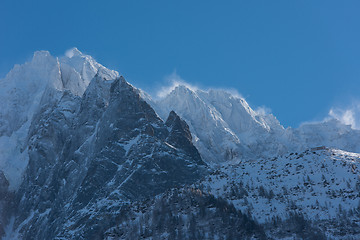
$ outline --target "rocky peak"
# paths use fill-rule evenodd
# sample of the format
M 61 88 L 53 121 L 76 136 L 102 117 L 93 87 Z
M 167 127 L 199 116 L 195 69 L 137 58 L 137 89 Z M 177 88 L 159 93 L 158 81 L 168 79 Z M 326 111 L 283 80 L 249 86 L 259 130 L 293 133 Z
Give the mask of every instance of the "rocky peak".
M 171 111 L 165 123 L 166 126 L 170 129 L 168 137 L 166 138 L 166 142 L 177 148 L 182 149 L 183 149 L 190 155 L 195 156 L 196 160 L 197 160 L 198 164 L 204 164 L 197 149 L 195 147 L 192 142 L 192 136 L 189 127 L 186 122 L 179 117 L 174 111 Z
M 155 124 L 160 122 L 161 120 L 157 115 L 153 109 L 141 96 L 140 91 L 127 82 L 125 80 L 122 76 L 114 81 L 111 85 L 110 90 L 110 98 L 109 111 L 115 111 L 118 115 L 120 117 L 126 116 L 127 119 L 131 116 L 134 117 L 138 120 L 142 121 L 147 120 Z
M 168 128 L 169 126 L 170 130 L 170 134 L 168 138 L 169 140 L 171 139 L 175 140 L 178 138 L 177 137 L 181 136 L 186 138 L 187 142 L 191 142 L 192 140 L 191 131 L 190 133 L 189 127 L 186 122 L 179 117 L 174 111 L 171 111 L 165 123 Z

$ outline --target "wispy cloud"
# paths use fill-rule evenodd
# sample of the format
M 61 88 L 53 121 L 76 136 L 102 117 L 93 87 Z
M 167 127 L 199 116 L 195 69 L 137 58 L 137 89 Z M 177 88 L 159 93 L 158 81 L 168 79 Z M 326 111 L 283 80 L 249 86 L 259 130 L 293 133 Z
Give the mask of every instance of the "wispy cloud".
M 344 108 L 338 107 L 334 107 L 330 109 L 329 113 L 329 117 L 334 118 L 338 120 L 347 125 L 351 125 L 353 129 L 360 129 L 360 101 L 355 101 L 349 106 Z
M 65 52 L 65 56 L 69 58 L 72 58 L 74 55 L 73 48 L 70 49 L 69 49 Z
M 215 90 L 219 90 L 229 93 L 234 97 L 239 98 L 241 98 L 245 100 L 245 99 L 241 93 L 239 93 L 236 89 L 232 88 L 209 88 L 208 90 L 212 89 Z
M 178 86 L 182 85 L 185 86 L 190 89 L 195 91 L 199 88 L 195 86 L 188 83 L 177 74 L 176 69 L 173 73 L 165 77 L 166 85 L 166 86 L 161 87 L 160 90 L 157 91 L 156 95 L 158 98 L 162 98 L 166 96 L 173 90 Z
M 240 98 L 246 101 L 242 94 L 237 91 L 236 89 L 232 88 L 228 88 L 208 87 L 204 89 L 194 85 L 187 82 L 174 70 L 171 74 L 164 77 L 165 83 L 165 85 L 161 86 L 158 91 L 155 92 L 155 99 L 160 99 L 165 97 L 178 86 L 184 86 L 188 88 L 193 91 L 197 91 L 198 90 L 207 92 L 212 90 L 219 91 L 227 92 L 228 93 L 232 96 L 236 98 Z M 271 114 L 272 110 L 269 108 L 265 106 L 261 106 L 257 108 L 256 107 L 255 111 L 258 115 L 263 116 L 267 116 L 265 115 Z
M 166 96 L 167 95 L 178 86 L 184 86 L 194 91 L 200 90 L 205 91 L 213 90 L 222 91 L 229 93 L 233 96 L 239 98 L 245 99 L 236 89 L 232 88 L 223 88 L 213 87 L 201 88 L 193 84 L 189 83 L 186 81 L 174 70 L 172 74 L 165 76 L 165 86 L 160 87 L 160 88 L 161 89 L 156 92 L 156 97 L 158 98 L 162 98 Z
M 272 110 L 271 112 L 271 109 L 265 106 L 262 106 L 258 107 L 255 111 L 258 115 L 263 116 L 267 116 L 265 115 L 271 114 Z

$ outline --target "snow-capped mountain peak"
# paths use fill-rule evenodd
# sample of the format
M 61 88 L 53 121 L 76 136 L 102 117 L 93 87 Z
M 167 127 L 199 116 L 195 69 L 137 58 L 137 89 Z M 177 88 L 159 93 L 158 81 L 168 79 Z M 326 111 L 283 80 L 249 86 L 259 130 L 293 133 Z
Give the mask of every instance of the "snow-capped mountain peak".
M 291 128 L 285 129 L 273 115 L 255 111 L 251 108 L 244 98 L 233 94 L 225 90 L 218 89 L 202 90 L 199 89 L 193 90 L 183 85 L 174 88 L 170 93 L 153 104 L 161 116 L 172 110 L 176 111 L 189 125 L 194 138 L 196 139 L 195 144 L 204 158 L 211 162 L 219 162 L 239 158 L 246 158 L 256 156 L 261 156 L 266 157 L 279 154 L 283 154 L 290 151 L 302 151 L 308 148 L 325 145 L 329 147 L 338 148 L 350 151 L 360 152 L 359 144 L 360 138 L 360 132 L 333 119 L 321 122 L 304 124 L 296 129 Z
M 284 129 L 272 115 L 261 115 L 254 111 L 243 98 L 234 95 L 224 90 L 218 89 L 211 89 L 207 91 L 198 89 L 193 90 L 183 85 L 176 86 L 167 96 L 157 101 L 154 105 L 160 115 L 164 117 L 165 113 L 174 110 L 189 124 L 191 131 L 194 136 L 196 146 L 204 158 L 211 162 L 219 162 L 240 157 L 244 157 L 258 151 L 259 139 L 264 138 L 276 132 L 283 133 Z
M 23 148 L 29 129 L 32 120 L 37 111 L 42 108 L 42 105 L 50 102 L 59 101 L 64 91 L 68 91 L 75 96 L 82 96 L 93 78 L 97 74 L 107 79 L 114 79 L 120 75 L 117 72 L 106 68 L 97 62 L 90 56 L 82 54 L 78 49 L 73 48 L 68 56 L 54 57 L 47 51 L 36 51 L 33 56 L 32 60 L 20 65 L 15 65 L 13 69 L 8 73 L 4 79 L 0 79 L 0 169 L 3 170 L 10 183 L 10 188 L 17 188 L 20 183 L 22 173 L 27 165 L 28 158 L 27 153 Z
M 101 70 L 99 73 L 103 73 L 112 77 L 110 78 L 115 78 L 119 76 L 119 75 L 116 71 L 110 70 L 95 61 L 95 59 L 88 55 L 82 53 L 76 48 L 72 48 L 65 53 L 65 56 L 59 58 L 60 65 L 64 87 L 71 90 L 75 95 L 82 96 L 90 82 L 98 71 Z

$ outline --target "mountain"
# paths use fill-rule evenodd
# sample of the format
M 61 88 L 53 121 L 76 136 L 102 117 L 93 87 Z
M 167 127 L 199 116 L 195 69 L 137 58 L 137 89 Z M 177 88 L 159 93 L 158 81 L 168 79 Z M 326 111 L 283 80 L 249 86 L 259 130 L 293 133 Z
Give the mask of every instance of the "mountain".
M 201 90 L 193 90 L 183 85 L 179 85 L 172 90 L 168 95 L 151 103 L 163 119 L 169 110 L 174 110 L 188 123 L 195 140 L 194 144 L 198 149 L 204 159 L 211 163 L 219 163 L 237 159 L 260 157 L 275 156 L 289 152 L 302 151 L 313 147 L 324 146 L 341 149 L 352 152 L 360 152 L 360 131 L 343 124 L 335 119 L 330 119 L 323 122 L 302 124 L 298 129 L 288 128 L 286 130 L 272 114 L 264 114 L 254 111 L 243 98 L 231 94 L 223 90 L 212 89 L 207 91 Z
M 297 150 L 304 149 L 307 147 L 324 146 L 340 149 L 352 152 L 360 153 L 360 131 L 352 128 L 351 126 L 343 124 L 339 120 L 335 119 L 329 119 L 325 121 L 318 123 L 309 123 L 301 125 L 298 129 L 287 129 L 286 135 L 289 141 L 294 140 L 294 145 L 298 146 Z
M 180 85 L 163 98 L 154 100 L 145 92 L 133 86 L 115 71 L 108 69 L 74 47 L 61 57 L 54 57 L 45 51 L 36 52 L 32 60 L 22 65 L 16 65 L 0 83 L 0 235 L 5 239 L 224 239 L 288 239 L 292 238 L 313 239 L 355 239 L 360 236 L 359 193 L 360 132 L 333 119 L 317 123 L 306 123 L 295 129 L 283 127 L 275 116 L 254 111 L 244 99 L 223 90 L 196 90 Z
M 76 66 L 66 65 L 66 78 L 62 77 L 61 63 L 47 54 L 42 55 L 54 62 L 50 69 L 60 69 L 48 83 L 47 87 L 37 94 L 42 94 L 38 103 L 28 103 L 35 105 L 27 135 L 23 143 L 27 148 L 28 161 L 21 185 L 16 192 L 16 209 L 12 214 L 16 216 L 13 226 L 13 237 L 20 236 L 25 239 L 51 239 L 56 237 L 67 236 L 77 239 L 82 238 L 86 239 L 94 238 L 100 229 L 109 227 L 109 222 L 100 219 L 115 218 L 118 210 L 125 202 L 138 200 L 150 197 L 162 192 L 169 188 L 195 182 L 207 172 L 206 167 L 197 150 L 192 144 L 192 139 L 187 124 L 178 117 L 175 112 L 171 112 L 166 122 L 162 121 L 151 107 L 141 97 L 139 91 L 114 72 L 107 69 L 98 64 L 92 64 L 89 57 L 81 55 L 77 49 L 71 60 L 63 57 L 62 61 Z M 98 68 L 91 82 L 86 80 L 94 65 Z M 25 72 L 34 65 L 34 61 L 23 66 Z M 79 96 L 83 89 L 81 84 L 88 84 L 83 94 Z M 37 65 L 50 62 L 44 59 Z M 53 81 L 63 83 L 56 86 Z M 80 68 L 83 74 L 76 74 Z

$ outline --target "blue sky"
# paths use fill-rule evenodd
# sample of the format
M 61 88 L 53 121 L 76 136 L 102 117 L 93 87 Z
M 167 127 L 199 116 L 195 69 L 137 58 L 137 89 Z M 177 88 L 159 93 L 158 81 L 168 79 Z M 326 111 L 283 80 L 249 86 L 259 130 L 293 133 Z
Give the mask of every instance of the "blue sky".
M 342 117 L 347 110 L 354 111 L 359 108 L 360 88 L 360 1 L 193 1 L 32 1 L 0 0 L 0 78 L 4 77 L 14 64 L 28 61 L 35 50 L 48 50 L 55 56 L 63 55 L 66 50 L 75 46 L 80 50 L 93 56 L 98 62 L 121 73 L 131 83 L 151 93 L 155 92 L 168 82 L 164 79 L 175 71 L 183 79 L 191 84 L 204 88 L 210 87 L 235 89 L 243 95 L 253 108 L 265 106 L 286 126 L 298 126 L 301 122 L 321 120 L 327 116 L 330 109 L 334 109 L 333 114 Z

